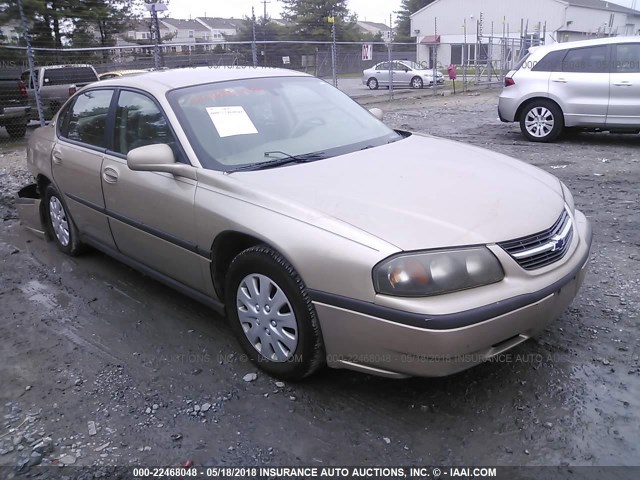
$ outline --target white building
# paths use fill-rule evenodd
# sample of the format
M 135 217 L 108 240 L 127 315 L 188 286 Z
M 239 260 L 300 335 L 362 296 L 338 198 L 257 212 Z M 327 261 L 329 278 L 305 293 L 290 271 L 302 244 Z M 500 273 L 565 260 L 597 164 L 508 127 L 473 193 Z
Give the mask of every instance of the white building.
M 197 17 L 196 20 L 198 22 L 209 30 L 211 42 L 224 42 L 225 38 L 236 35 L 239 28 L 242 24 L 243 20 L 239 19 L 228 19 L 213 17 Z
M 563 42 L 596 37 L 640 34 L 640 12 L 609 2 L 601 0 L 436 0 L 411 16 L 411 31 L 418 45 L 417 53 L 418 61 L 430 64 L 435 53 L 439 66 L 463 63 L 463 59 L 473 64 L 474 60 L 485 61 L 490 57 L 495 60 L 497 56 L 512 58 L 518 58 L 521 37 L 526 37 L 528 42 L 547 43 Z M 488 37 L 494 37 L 491 42 Z

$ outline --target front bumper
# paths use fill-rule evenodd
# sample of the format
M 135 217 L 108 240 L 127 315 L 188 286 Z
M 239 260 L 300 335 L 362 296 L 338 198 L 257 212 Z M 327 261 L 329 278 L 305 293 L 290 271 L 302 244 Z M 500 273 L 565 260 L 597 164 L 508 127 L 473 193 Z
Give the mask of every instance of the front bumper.
M 352 309 L 347 303 L 331 302 L 321 296 L 311 294 L 322 329 L 327 356 L 327 363 L 330 367 L 353 369 L 377 375 L 399 378 L 410 376 L 436 377 L 449 375 L 466 369 L 499 355 L 541 332 L 550 321 L 560 316 L 574 299 L 586 275 L 591 242 L 591 228 L 588 221 L 580 213 L 578 248 L 564 266 L 568 273 L 542 290 L 507 299 L 492 305 L 452 315 L 448 314 L 435 321 L 416 314 L 396 311 L 398 315 L 389 315 L 388 309 Z M 443 319 L 452 322 L 453 328 L 442 328 Z M 422 320 L 422 327 L 416 320 Z

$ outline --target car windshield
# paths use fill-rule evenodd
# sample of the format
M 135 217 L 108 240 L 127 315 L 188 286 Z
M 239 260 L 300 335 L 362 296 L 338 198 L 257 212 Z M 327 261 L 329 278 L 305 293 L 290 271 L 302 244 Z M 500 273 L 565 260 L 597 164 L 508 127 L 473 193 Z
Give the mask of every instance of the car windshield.
M 282 159 L 284 164 L 296 161 L 313 161 L 386 144 L 403 138 L 341 92 L 322 80 L 312 77 L 269 77 L 213 83 L 182 88 L 171 91 L 167 96 L 203 168 L 226 171 L 240 170 L 272 166 L 275 160 Z

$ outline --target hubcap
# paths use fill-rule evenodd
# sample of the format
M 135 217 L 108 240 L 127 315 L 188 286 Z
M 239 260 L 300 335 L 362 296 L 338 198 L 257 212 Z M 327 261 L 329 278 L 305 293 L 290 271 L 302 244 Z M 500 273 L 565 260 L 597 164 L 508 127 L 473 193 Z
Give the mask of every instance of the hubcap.
M 369 88 L 371 89 L 375 89 L 377 86 L 377 80 L 373 79 L 372 78 L 369 82 Z
M 56 237 L 60 244 L 65 247 L 68 246 L 70 237 L 68 223 L 66 213 L 58 197 L 52 196 L 49 202 L 49 209 L 52 226 Z
M 418 79 L 414 79 L 413 83 L 413 87 L 416 88 L 416 89 L 421 87 L 421 81 Z
M 528 112 L 525 119 L 525 127 L 532 136 L 539 138 L 545 137 L 551 133 L 555 123 L 553 115 L 551 111 L 544 107 L 535 107 Z
M 239 320 L 246 337 L 256 351 L 268 359 L 275 362 L 284 362 L 290 359 L 296 351 L 298 340 L 298 330 L 297 321 L 291 304 L 284 292 L 274 281 L 265 275 L 257 274 L 252 274 L 247 276 L 241 281 L 237 291 L 237 310 Z

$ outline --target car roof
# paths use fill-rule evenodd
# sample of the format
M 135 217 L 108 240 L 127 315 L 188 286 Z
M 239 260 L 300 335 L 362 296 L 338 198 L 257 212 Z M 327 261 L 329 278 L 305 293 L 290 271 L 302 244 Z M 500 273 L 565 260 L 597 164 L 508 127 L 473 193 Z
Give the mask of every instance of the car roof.
M 155 71 L 146 73 L 142 76 L 127 76 L 104 80 L 99 83 L 101 87 L 107 86 L 138 87 L 144 86 L 144 89 L 152 92 L 161 93 L 172 89 L 202 84 L 237 80 L 270 77 L 289 77 L 293 76 L 304 77 L 310 77 L 310 75 L 292 70 L 260 67 L 206 67 L 184 68 Z
M 552 51 L 563 50 L 571 48 L 575 48 L 623 43 L 640 43 L 640 37 L 634 37 L 630 36 L 628 37 L 611 37 L 577 41 L 556 43 L 548 45 L 533 47 L 529 50 L 532 54 L 545 54 Z

